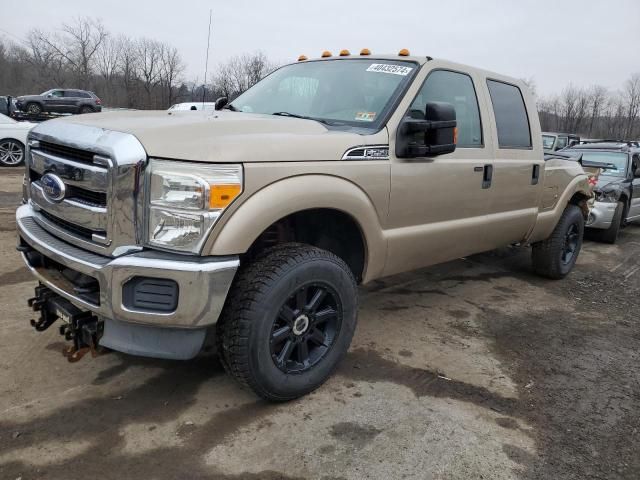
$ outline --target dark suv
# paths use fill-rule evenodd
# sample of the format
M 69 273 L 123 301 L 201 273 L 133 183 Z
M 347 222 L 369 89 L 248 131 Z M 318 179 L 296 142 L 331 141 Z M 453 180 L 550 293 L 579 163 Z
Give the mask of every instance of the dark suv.
M 100 99 L 92 92 L 80 90 L 66 89 L 54 89 L 45 92 L 40 95 L 21 96 L 16 99 L 16 107 L 22 111 L 32 115 L 38 115 L 44 112 L 53 113 L 84 113 L 99 112 L 102 108 Z
M 610 168 L 602 171 L 594 188 L 596 199 L 585 227 L 592 229 L 596 239 L 609 243 L 614 243 L 617 239 L 620 228 L 628 223 L 640 220 L 640 149 L 637 142 L 611 141 L 605 141 L 590 143 L 583 143 L 564 150 L 572 155 L 581 155 L 583 160 L 592 160 L 610 164 Z

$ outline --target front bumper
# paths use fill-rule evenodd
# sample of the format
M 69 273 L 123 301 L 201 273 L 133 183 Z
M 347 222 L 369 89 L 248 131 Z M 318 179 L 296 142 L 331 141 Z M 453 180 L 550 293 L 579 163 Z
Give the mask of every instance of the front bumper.
M 603 202 L 595 201 L 589 215 L 586 225 L 587 228 L 602 229 L 607 229 L 611 226 L 617 205 L 617 202 Z
M 90 311 L 101 318 L 143 326 L 186 329 L 201 329 L 216 324 L 239 263 L 238 256 L 218 257 L 191 257 L 154 251 L 142 251 L 114 258 L 102 256 L 76 247 L 55 237 L 42 228 L 36 221 L 36 214 L 29 204 L 18 207 L 16 216 L 19 239 L 23 251 L 22 256 L 27 266 L 40 282 L 81 309 Z M 123 286 L 134 277 L 144 277 L 173 280 L 178 286 L 178 297 L 176 309 L 170 312 L 157 312 L 127 308 L 123 299 Z M 96 279 L 99 289 L 94 298 L 88 298 L 78 294 L 78 287 L 69 280 L 69 276 L 62 273 L 60 267 Z M 28 252 L 32 248 L 56 268 L 31 263 Z

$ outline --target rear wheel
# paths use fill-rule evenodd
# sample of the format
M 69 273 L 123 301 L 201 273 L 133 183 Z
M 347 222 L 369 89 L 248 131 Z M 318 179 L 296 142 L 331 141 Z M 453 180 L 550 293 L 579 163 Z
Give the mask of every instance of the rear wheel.
M 549 238 L 532 246 L 532 256 L 533 268 L 537 274 L 553 279 L 562 279 L 572 270 L 576 262 L 583 243 L 584 227 L 584 218 L 581 209 L 575 205 L 568 205 L 564 211 L 557 225 Z
M 79 113 L 82 114 L 93 113 L 94 111 L 93 107 L 87 106 L 86 105 L 81 107 Z
M 595 232 L 594 239 L 603 242 L 613 244 L 616 242 L 623 222 L 623 216 L 625 208 L 625 204 L 620 201 L 617 204 L 611 224 L 609 228 L 605 230 L 599 230 Z
M 42 113 L 42 108 L 39 104 L 35 103 L 30 103 L 26 105 L 26 112 L 32 115 L 38 115 Z
M 348 266 L 338 257 L 327 251 L 301 244 L 288 244 L 270 249 L 239 272 L 218 325 L 216 334 L 218 353 L 226 370 L 241 383 L 249 387 L 258 395 L 270 401 L 287 401 L 309 393 L 326 381 L 346 353 L 353 337 L 357 319 L 357 289 L 355 280 Z
M 25 155 L 25 149 L 23 145 L 16 140 L 9 139 L 0 141 L 0 164 L 3 166 L 18 166 L 23 164 Z

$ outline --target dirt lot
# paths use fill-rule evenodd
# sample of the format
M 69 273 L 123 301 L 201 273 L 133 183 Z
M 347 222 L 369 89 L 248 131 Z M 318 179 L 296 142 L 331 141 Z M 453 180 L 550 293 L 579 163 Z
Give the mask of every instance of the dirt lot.
M 21 171 L 0 169 L 0 353 L 0 478 L 10 480 L 91 478 L 110 479 L 389 479 L 404 478 L 445 479 L 640 479 L 640 227 L 628 227 L 615 247 L 587 241 L 575 272 L 563 282 L 540 280 L 529 271 L 529 250 L 511 248 L 459 260 L 441 266 L 391 278 L 362 288 L 360 323 L 347 361 L 327 384 L 308 397 L 284 405 L 264 404 L 225 376 L 215 357 L 209 354 L 185 363 L 136 358 L 114 353 L 68 365 L 60 353 L 63 343 L 55 328 L 39 334 L 31 329 L 26 301 L 35 286 L 15 251 L 13 211 L 19 199 Z

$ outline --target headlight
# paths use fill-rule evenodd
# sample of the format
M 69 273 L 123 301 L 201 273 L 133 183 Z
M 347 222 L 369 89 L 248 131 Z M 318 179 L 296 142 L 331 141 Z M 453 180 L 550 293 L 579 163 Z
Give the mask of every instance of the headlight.
M 619 197 L 619 191 L 614 189 L 615 190 L 601 191 L 595 191 L 596 201 L 600 202 L 604 202 L 613 203 L 617 202 Z
M 241 165 L 213 165 L 151 159 L 149 170 L 149 209 L 147 241 L 149 245 L 169 249 L 195 253 L 199 252 L 208 232 L 227 206 L 242 192 L 243 178 Z

